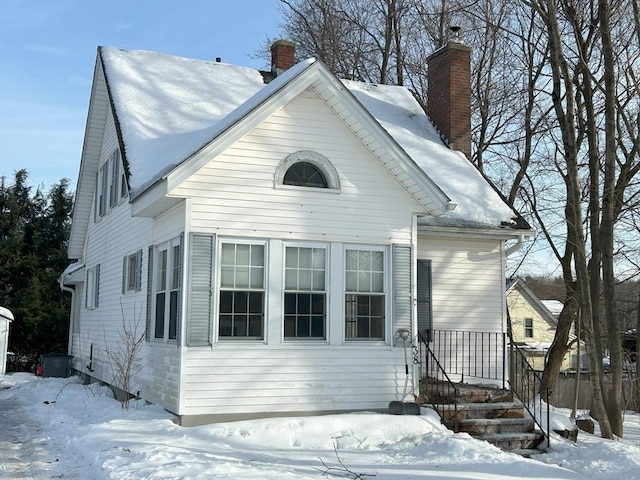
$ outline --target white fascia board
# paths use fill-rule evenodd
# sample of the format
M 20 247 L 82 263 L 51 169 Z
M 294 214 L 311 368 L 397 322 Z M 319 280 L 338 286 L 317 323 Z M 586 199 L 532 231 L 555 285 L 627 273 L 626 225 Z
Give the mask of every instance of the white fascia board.
M 243 117 L 231 125 L 217 137 L 170 172 L 164 178 L 168 194 L 206 165 L 217 156 L 235 143 L 265 120 L 276 111 L 291 101 L 313 83 L 318 77 L 318 72 L 323 68 L 319 62 L 314 62 L 298 75 L 282 86 L 270 96 L 258 104 Z
M 531 230 L 519 230 L 506 228 L 472 228 L 456 227 L 422 226 L 418 225 L 418 236 L 428 236 L 458 238 L 471 238 L 486 239 L 491 238 L 505 240 L 516 240 L 521 239 L 523 240 L 535 237 L 535 231 Z
M 433 216 L 439 216 L 456 207 L 451 200 L 440 188 L 415 162 L 388 132 L 378 122 L 368 110 L 364 107 L 344 84 L 325 68 L 320 73 L 321 77 L 340 99 L 354 117 L 370 132 L 375 133 L 376 137 L 393 158 L 397 160 L 405 171 L 436 205 L 436 210 L 423 204 Z
M 107 113 L 100 118 L 96 118 L 96 99 L 99 94 L 105 94 L 106 90 L 105 78 L 99 53 L 96 58 L 89 105 L 85 129 L 80 165 L 72 215 L 71 228 L 67 250 L 67 256 L 71 259 L 80 259 L 83 255 L 86 236 L 89 223 L 96 185 L 96 176 L 101 152 Z M 96 137 L 100 138 L 99 144 L 95 144 L 90 140 Z
M 166 179 L 161 179 L 134 199 L 131 203 L 131 213 L 132 217 L 147 217 L 152 218 L 180 203 L 184 199 L 177 197 L 168 196 L 167 183 Z

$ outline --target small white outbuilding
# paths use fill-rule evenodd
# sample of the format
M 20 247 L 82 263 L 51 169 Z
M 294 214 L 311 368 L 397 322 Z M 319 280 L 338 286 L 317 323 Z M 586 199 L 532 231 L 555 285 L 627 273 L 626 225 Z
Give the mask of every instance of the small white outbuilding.
M 0 374 L 4 375 L 6 372 L 6 364 L 8 345 L 9 326 L 11 321 L 15 320 L 10 310 L 4 307 L 0 306 Z

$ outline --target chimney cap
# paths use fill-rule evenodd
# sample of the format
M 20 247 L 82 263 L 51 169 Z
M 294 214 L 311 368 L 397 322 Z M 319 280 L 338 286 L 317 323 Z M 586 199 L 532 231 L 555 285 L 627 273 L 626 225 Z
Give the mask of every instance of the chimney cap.
M 460 40 L 460 35 L 461 27 L 457 25 L 454 25 L 450 26 L 450 31 L 451 31 L 453 35 L 453 39 L 450 41 L 457 43 L 463 43 L 461 39 Z

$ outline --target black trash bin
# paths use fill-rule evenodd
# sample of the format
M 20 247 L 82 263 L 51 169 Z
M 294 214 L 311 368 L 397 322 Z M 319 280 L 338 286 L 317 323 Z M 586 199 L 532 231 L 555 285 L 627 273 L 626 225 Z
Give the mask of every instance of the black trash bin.
M 65 354 L 50 354 L 42 354 L 40 358 L 42 369 L 42 377 L 61 377 L 65 378 L 70 376 L 71 372 L 71 361 L 73 356 Z

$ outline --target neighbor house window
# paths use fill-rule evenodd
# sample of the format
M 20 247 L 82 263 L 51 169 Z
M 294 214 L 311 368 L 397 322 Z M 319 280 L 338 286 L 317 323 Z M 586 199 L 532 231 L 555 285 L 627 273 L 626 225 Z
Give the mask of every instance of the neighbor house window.
M 365 250 L 347 249 L 345 261 L 345 337 L 349 340 L 363 339 L 374 340 L 384 340 L 385 334 L 385 267 L 384 250 Z
M 287 246 L 285 254 L 284 326 L 284 339 L 326 339 L 326 248 L 315 248 Z
M 122 293 L 134 291 L 137 292 L 141 290 L 142 262 L 142 248 L 133 254 L 123 257 L 123 284 Z
M 533 318 L 525 318 L 525 337 L 528 338 L 533 338 L 534 336 Z
M 154 338 L 158 340 L 173 341 L 177 339 L 177 334 L 179 310 L 179 302 L 181 290 L 182 252 L 180 239 L 176 239 L 158 247 L 155 260 L 155 277 L 154 281 L 155 307 L 155 315 Z
M 86 287 L 85 291 L 86 291 L 85 305 L 87 309 L 94 309 L 98 307 L 99 301 L 99 294 L 100 272 L 100 263 L 93 268 L 88 270 L 87 271 Z
M 219 337 L 223 338 L 246 339 L 264 339 L 265 288 L 265 244 L 228 243 L 224 241 L 221 245 L 219 308 Z

